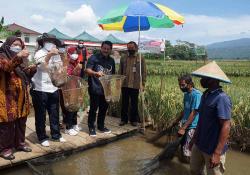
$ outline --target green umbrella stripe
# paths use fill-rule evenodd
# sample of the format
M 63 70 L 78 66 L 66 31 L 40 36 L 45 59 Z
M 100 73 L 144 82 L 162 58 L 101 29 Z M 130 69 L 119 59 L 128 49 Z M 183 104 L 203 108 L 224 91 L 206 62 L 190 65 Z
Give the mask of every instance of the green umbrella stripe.
M 123 6 L 123 7 L 116 9 L 115 9 L 111 11 L 101 19 L 97 22 L 100 24 L 107 24 L 111 23 L 120 22 L 122 19 L 126 10 L 127 10 L 128 6 Z
M 160 19 L 152 17 L 148 17 L 149 22 L 150 26 L 150 27 L 157 28 L 169 28 L 174 27 L 174 24 L 172 20 L 171 20 L 166 16 L 163 17 L 165 18 Z

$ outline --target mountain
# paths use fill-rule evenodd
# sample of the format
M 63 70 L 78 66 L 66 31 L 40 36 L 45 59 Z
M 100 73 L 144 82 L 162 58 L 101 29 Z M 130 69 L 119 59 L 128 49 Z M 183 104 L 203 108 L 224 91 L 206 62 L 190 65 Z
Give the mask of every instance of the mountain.
M 228 59 L 250 59 L 250 38 L 244 38 L 240 39 L 234 40 L 229 41 L 219 42 L 207 45 L 206 47 L 208 55 L 209 58 L 213 58 L 213 59 L 217 58 Z

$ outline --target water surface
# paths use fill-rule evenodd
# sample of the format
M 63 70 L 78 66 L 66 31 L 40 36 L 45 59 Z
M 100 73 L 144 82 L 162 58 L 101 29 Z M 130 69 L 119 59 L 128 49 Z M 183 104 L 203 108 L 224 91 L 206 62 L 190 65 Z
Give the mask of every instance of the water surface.
M 54 162 L 50 162 L 45 165 L 35 166 L 37 169 L 47 175 L 134 175 L 141 174 L 137 171 L 142 167 L 144 161 L 149 159 L 153 157 L 161 151 L 161 148 L 155 146 L 151 144 L 146 142 L 144 138 L 138 135 L 111 143 L 107 145 L 95 148 L 67 157 L 62 157 L 62 159 Z M 225 175 L 249 175 L 250 169 L 250 155 L 245 153 L 241 153 L 236 151 L 230 150 L 227 154 L 226 171 Z M 160 168 L 153 174 L 158 175 L 189 175 L 189 165 L 180 163 L 176 157 L 172 161 L 162 162 Z M 20 167 L 16 167 L 6 170 L 0 172 L 1 175 L 33 175 L 33 171 L 25 165 Z

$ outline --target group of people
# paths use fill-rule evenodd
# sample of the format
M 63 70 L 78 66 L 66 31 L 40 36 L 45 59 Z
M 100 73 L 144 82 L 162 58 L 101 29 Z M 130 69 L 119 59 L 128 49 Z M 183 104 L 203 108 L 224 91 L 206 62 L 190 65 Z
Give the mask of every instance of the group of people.
M 178 80 L 180 89 L 184 94 L 183 105 L 184 103 L 184 109 L 181 113 L 179 118 L 180 120 L 180 127 L 178 131 L 179 136 L 182 136 L 181 143 L 181 147 L 182 161 L 190 162 L 191 174 L 198 175 L 202 174 L 206 171 L 207 175 L 220 175 L 224 173 L 225 169 L 225 162 L 226 152 L 228 148 L 228 141 L 230 129 L 230 124 L 232 104 L 229 97 L 222 89 L 220 82 L 230 83 L 229 79 L 215 62 L 212 62 L 204 66 L 193 72 L 192 75 L 201 77 L 200 82 L 201 86 L 206 89 L 203 94 L 195 88 L 191 75 L 180 76 Z
M 29 95 L 31 95 L 35 114 L 35 128 L 37 137 L 40 144 L 45 147 L 50 147 L 49 137 L 46 132 L 46 113 L 48 113 L 50 128 L 51 140 L 62 143 L 67 141 L 62 136 L 60 129 L 59 112 L 60 106 L 63 116 L 63 122 L 65 126 L 65 133 L 73 136 L 77 135 L 81 128 L 77 123 L 77 111 L 73 112 L 66 109 L 64 103 L 62 90 L 54 84 L 48 70 L 55 65 L 62 68 L 67 61 L 67 74 L 80 77 L 84 79 L 88 77 L 88 89 L 90 100 L 90 107 L 88 117 L 89 136 L 96 136 L 96 128 L 95 123 L 97 116 L 97 129 L 103 133 L 108 133 L 112 132 L 105 126 L 105 118 L 108 108 L 108 104 L 105 99 L 104 92 L 99 77 L 109 74 L 116 74 L 115 60 L 110 56 L 113 46 L 112 42 L 108 41 L 102 42 L 100 52 L 87 59 L 87 51 L 83 44 L 83 41 L 79 41 L 78 46 L 71 46 L 67 47 L 53 35 L 45 33 L 37 39 L 38 48 L 34 56 L 34 62 L 31 66 L 28 59 L 29 53 L 21 39 L 15 36 L 8 37 L 0 48 L 0 108 L 0 156 L 6 159 L 11 160 L 15 158 L 13 153 L 18 150 L 28 152 L 33 151 L 25 143 L 25 135 L 26 121 L 30 111 L 30 106 Z M 128 108 L 129 98 L 131 98 L 132 107 L 130 121 L 133 126 L 136 126 L 139 120 L 138 111 L 138 95 L 140 87 L 138 82 L 140 69 L 138 55 L 137 56 L 138 47 L 135 42 L 128 42 L 128 53 L 121 61 L 119 73 L 126 76 L 122 90 L 122 115 L 121 126 L 128 123 Z M 145 85 L 146 74 L 144 58 L 142 61 L 142 74 L 143 72 L 142 84 Z
M 13 150 L 29 152 L 32 150 L 25 144 L 25 135 L 26 121 L 30 111 L 29 93 L 30 92 L 35 113 L 35 125 L 37 137 L 42 146 L 50 147 L 49 138 L 45 131 L 46 113 L 47 110 L 49 116 L 51 139 L 62 143 L 67 141 L 61 135 L 59 123 L 59 107 L 61 106 L 65 128 L 65 133 L 72 136 L 77 135 L 81 128 L 77 123 L 77 112 L 72 112 L 65 109 L 61 90 L 53 84 L 48 72 L 48 68 L 56 63 L 62 66 L 66 59 L 68 63 L 67 72 L 70 75 L 88 78 L 88 89 L 90 100 L 90 107 L 88 117 L 89 136 L 96 136 L 96 128 L 103 133 L 110 133 L 111 131 L 105 125 L 105 118 L 108 106 L 99 77 L 109 74 L 116 74 L 116 68 L 114 59 L 110 56 L 113 46 L 112 42 L 108 41 L 102 42 L 100 52 L 93 55 L 87 60 L 86 51 L 81 40 L 77 47 L 73 46 L 65 48 L 65 45 L 53 35 L 45 33 L 37 39 L 39 47 L 34 56 L 34 64 L 29 65 L 27 60 L 29 53 L 21 39 L 17 37 L 13 36 L 7 38 L 0 48 L 0 156 L 6 159 L 11 160 L 15 158 L 13 154 Z M 212 62 L 192 73 L 195 76 L 201 77 L 200 84 L 206 91 L 202 94 L 195 86 L 190 75 L 181 76 L 178 80 L 180 88 L 184 94 L 184 109 L 180 116 L 180 127 L 178 134 L 183 137 L 181 146 L 182 148 L 183 157 L 190 162 L 192 174 L 201 174 L 205 165 L 209 174 L 223 174 L 224 170 L 225 157 L 225 153 L 227 149 L 227 141 L 229 136 L 231 112 L 232 105 L 230 99 L 222 89 L 220 85 L 220 81 L 230 83 L 230 81 L 215 62 Z M 146 66 L 144 58 L 138 56 L 138 45 L 132 41 L 127 44 L 127 53 L 121 57 L 118 74 L 126 76 L 122 86 L 121 123 L 118 125 L 123 126 L 130 122 L 132 126 L 136 126 L 140 119 L 138 113 L 138 100 L 139 90 L 143 91 L 146 83 Z M 97 127 L 95 126 L 96 120 L 97 116 Z M 129 102 L 131 103 L 129 112 Z

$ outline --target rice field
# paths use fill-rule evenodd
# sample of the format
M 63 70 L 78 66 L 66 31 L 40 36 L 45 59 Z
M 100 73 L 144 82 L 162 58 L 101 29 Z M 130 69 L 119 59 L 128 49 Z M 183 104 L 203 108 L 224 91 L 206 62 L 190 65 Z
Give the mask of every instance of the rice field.
M 145 92 L 145 113 L 152 118 L 158 127 L 162 128 L 182 110 L 182 105 L 183 94 L 178 87 L 178 83 L 177 79 L 180 74 L 190 73 L 205 64 L 203 61 L 196 62 L 194 61 L 170 61 L 166 62 L 155 60 L 147 60 L 147 70 L 148 74 L 146 87 Z M 250 128 L 250 93 L 249 89 L 250 85 L 250 61 L 219 61 L 218 64 L 227 75 L 232 82 L 230 85 L 222 83 L 223 89 L 231 98 L 233 105 L 232 116 L 233 120 L 232 121 L 233 127 L 237 127 L 235 126 Z M 205 90 L 200 87 L 199 78 L 194 77 L 195 86 L 200 90 L 203 91 Z

